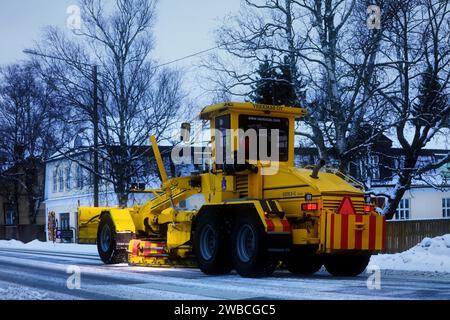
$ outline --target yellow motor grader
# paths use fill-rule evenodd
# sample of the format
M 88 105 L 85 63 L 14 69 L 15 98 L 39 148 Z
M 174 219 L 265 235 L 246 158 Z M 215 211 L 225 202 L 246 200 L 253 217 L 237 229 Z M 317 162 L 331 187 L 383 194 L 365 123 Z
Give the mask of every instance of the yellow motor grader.
M 356 276 L 365 270 L 371 255 L 383 251 L 385 243 L 385 218 L 377 213 L 371 199 L 355 181 L 337 171 L 324 168 L 324 162 L 308 168 L 298 168 L 294 166 L 294 133 L 295 121 L 306 115 L 306 110 L 302 108 L 245 103 L 224 103 L 205 107 L 200 114 L 201 119 L 211 121 L 211 164 L 207 171 L 182 177 L 168 178 L 155 138 L 151 137 L 153 149 L 162 180 L 161 190 L 146 190 L 154 194 L 154 198 L 143 205 L 130 208 L 101 208 L 79 207 L 79 243 L 96 243 L 100 258 L 107 264 L 127 262 L 132 265 L 163 267 L 199 267 L 204 273 L 212 275 L 226 274 L 234 269 L 243 277 L 258 277 L 270 275 L 277 266 L 283 266 L 293 273 L 306 274 L 317 272 L 323 265 L 334 276 Z M 276 147 L 277 160 L 263 158 L 248 152 L 247 148 L 264 146 L 268 142 Z M 180 202 L 196 195 L 201 195 L 205 201 L 199 210 L 183 210 L 179 208 Z M 251 129 L 258 132 L 257 141 L 250 141 L 242 134 Z M 275 145 L 267 137 L 269 130 L 276 130 L 278 137 Z M 223 155 L 231 152 L 231 161 L 220 161 Z M 244 162 L 239 164 L 236 160 L 238 152 L 243 155 Z

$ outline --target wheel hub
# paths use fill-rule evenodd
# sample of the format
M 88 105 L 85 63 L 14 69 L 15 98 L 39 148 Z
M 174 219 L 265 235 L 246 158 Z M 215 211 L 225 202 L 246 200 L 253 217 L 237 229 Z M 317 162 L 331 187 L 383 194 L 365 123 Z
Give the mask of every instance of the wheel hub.
M 200 237 L 200 252 L 202 256 L 202 258 L 208 261 L 212 259 L 216 250 L 217 245 L 216 242 L 216 236 L 214 230 L 210 225 L 206 225 L 203 230 Z
M 239 231 L 237 238 L 237 252 L 239 259 L 243 262 L 249 262 L 253 257 L 255 253 L 256 245 L 256 238 L 253 229 L 248 225 L 244 225 Z
M 100 240 L 101 238 L 101 242 L 100 244 L 103 251 L 103 252 L 107 252 L 108 251 L 110 247 L 111 237 L 111 231 L 109 225 L 105 224 L 102 230 Z

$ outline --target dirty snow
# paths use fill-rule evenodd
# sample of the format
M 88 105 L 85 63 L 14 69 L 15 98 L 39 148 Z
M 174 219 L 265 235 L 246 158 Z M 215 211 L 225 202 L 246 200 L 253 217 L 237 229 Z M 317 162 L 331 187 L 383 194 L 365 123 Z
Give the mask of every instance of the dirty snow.
M 63 253 L 76 253 L 93 255 L 97 255 L 97 249 L 96 245 L 91 245 L 69 244 L 63 243 L 43 242 L 35 240 L 26 244 L 20 241 L 14 240 L 0 240 L 0 249 L 14 249 L 18 250 L 23 249 L 23 250 L 42 251 L 54 252 Z
M 399 270 L 416 271 L 439 272 L 443 272 L 450 273 L 450 234 L 445 235 L 433 238 L 424 238 L 420 243 L 408 250 L 401 253 L 393 254 L 383 254 L 371 257 L 370 265 L 374 265 L 378 266 L 383 270 Z
M 22 286 L 17 286 L 9 285 L 4 288 L 0 287 L 0 300 L 45 300 L 49 299 L 48 295 L 45 291 L 36 290 Z

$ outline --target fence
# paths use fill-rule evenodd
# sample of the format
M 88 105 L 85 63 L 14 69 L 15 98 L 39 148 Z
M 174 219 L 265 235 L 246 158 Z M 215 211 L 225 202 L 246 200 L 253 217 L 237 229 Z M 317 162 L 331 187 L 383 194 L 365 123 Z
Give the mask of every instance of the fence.
M 446 234 L 450 234 L 450 219 L 435 219 L 431 220 L 414 220 L 388 221 L 387 226 L 386 253 L 393 253 L 405 251 L 419 243 L 424 237 L 433 237 Z M 37 239 L 45 242 L 45 226 L 25 225 L 21 225 L 17 226 L 0 226 L 0 239 L 16 239 L 24 242 L 28 242 Z
M 405 251 L 419 243 L 424 237 L 434 237 L 446 234 L 450 234 L 450 219 L 434 219 L 430 220 L 414 220 L 392 221 L 387 221 L 387 226 L 386 253 L 395 253 Z
M 26 243 L 37 239 L 41 241 L 46 241 L 45 234 L 45 226 L 41 225 L 19 225 L 17 226 L 0 226 L 0 239 L 10 240 L 15 239 Z

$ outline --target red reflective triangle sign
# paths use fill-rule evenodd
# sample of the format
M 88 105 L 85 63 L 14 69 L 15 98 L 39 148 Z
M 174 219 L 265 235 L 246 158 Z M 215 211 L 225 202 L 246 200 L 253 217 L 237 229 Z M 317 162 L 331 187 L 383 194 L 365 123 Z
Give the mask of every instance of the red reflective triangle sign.
M 338 212 L 340 214 L 345 215 L 349 215 L 356 214 L 356 211 L 350 198 L 351 197 L 344 197 L 339 207 Z

